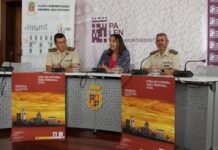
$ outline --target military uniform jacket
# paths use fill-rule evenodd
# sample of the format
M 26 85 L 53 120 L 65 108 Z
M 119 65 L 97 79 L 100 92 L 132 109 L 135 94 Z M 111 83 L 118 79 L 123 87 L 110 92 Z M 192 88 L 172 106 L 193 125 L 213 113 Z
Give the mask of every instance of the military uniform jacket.
M 150 53 L 150 56 L 146 62 L 145 61 L 144 68 L 152 68 L 152 66 L 156 66 L 160 69 L 166 69 L 170 68 L 178 70 L 181 70 L 180 57 L 177 51 L 170 49 L 167 48 L 162 56 L 161 56 L 159 51 L 157 50 Z
M 65 51 L 61 53 L 57 48 L 55 48 L 49 49 L 49 51 L 47 57 L 46 65 L 49 66 L 53 67 L 59 65 L 61 65 L 61 67 L 66 68 L 71 67 L 72 64 L 79 64 L 79 60 L 78 55 L 75 49 L 74 48 L 68 47 Z

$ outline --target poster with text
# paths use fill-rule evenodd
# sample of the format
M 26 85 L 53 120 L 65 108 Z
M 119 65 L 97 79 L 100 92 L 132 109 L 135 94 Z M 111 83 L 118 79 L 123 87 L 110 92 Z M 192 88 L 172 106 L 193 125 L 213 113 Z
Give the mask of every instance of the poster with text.
M 174 101 L 175 93 L 175 79 L 171 77 L 140 76 L 135 76 L 123 75 L 122 78 L 122 127 L 123 131 L 121 143 L 118 147 L 126 150 L 130 149 L 153 150 L 174 150 L 175 134 L 175 105 Z
M 74 41 L 75 9 L 75 0 L 22 0 L 22 40 L 21 38 L 22 44 L 22 53 L 21 62 L 27 62 L 31 63 L 33 67 L 33 71 L 44 71 L 45 67 L 46 59 L 49 48 L 55 48 L 54 37 L 55 33 L 63 33 L 66 37 L 68 47 L 69 46 L 74 47 Z
M 65 78 L 64 74 L 42 73 L 13 73 L 12 76 L 12 129 L 11 138 L 12 142 L 20 141 L 41 140 L 50 140 L 57 139 L 61 140 L 65 139 Z

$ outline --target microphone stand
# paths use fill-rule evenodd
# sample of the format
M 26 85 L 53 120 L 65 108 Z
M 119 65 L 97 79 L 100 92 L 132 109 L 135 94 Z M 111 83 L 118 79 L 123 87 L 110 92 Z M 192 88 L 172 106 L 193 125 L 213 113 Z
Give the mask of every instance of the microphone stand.
M 192 77 L 193 75 L 194 74 L 190 71 L 187 71 L 186 67 L 187 69 L 187 64 L 191 62 L 205 62 L 205 59 L 201 60 L 190 60 L 185 63 L 184 71 L 174 71 L 173 75 L 175 76 L 173 77 Z
M 60 64 L 60 68 L 62 68 L 61 64 L 64 59 L 69 53 L 67 52 L 63 58 L 61 59 Z
M 11 71 L 11 73 L 14 69 L 14 67 L 12 65 L 12 59 L 13 53 L 14 52 L 10 51 L 10 58 L 9 71 Z
M 205 59 L 201 60 L 191 60 L 186 62 L 185 64 L 184 71 L 186 71 L 186 67 L 189 62 L 205 62 Z
M 65 70 L 66 69 L 62 68 L 61 64 L 64 59 L 69 53 L 67 52 L 63 58 L 61 59 L 60 64 L 60 68 L 52 68 L 51 71 L 54 72 L 65 72 Z
M 143 62 L 149 58 L 150 58 L 151 55 L 148 56 L 141 61 L 140 65 L 140 69 L 132 69 L 131 72 L 132 75 L 147 75 L 148 73 L 148 71 L 147 70 L 143 70 L 142 67 Z
M 144 61 L 148 59 L 151 55 L 148 56 L 142 60 L 140 66 L 140 70 L 142 70 L 142 65 Z
M 14 52 L 10 51 L 9 65 L 10 66 L 4 66 L 0 67 L 0 71 L 7 72 L 11 72 L 15 69 L 14 68 L 12 65 L 12 57 L 13 53 Z

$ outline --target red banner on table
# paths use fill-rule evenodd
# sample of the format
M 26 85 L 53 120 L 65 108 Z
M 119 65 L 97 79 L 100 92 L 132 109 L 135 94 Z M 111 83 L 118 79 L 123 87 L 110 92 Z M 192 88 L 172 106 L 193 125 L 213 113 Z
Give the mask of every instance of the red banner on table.
M 123 131 L 121 143 L 118 147 L 126 150 L 130 149 L 157 150 L 174 150 L 175 134 L 175 106 L 174 102 L 175 92 L 175 79 L 171 77 L 142 76 L 135 76 L 123 75 L 122 78 L 122 127 Z
M 12 142 L 20 141 L 39 140 L 65 139 L 65 74 L 41 73 L 13 73 L 12 76 L 12 131 L 11 136 Z

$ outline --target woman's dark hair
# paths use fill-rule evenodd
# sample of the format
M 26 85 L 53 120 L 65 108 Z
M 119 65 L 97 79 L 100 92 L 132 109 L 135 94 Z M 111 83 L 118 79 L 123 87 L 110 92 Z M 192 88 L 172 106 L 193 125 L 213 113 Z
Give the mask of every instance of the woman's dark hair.
M 122 36 L 119 34 L 112 34 L 111 33 L 110 38 L 113 37 L 114 37 L 118 44 L 119 48 L 118 50 L 119 52 L 118 53 L 120 57 L 122 53 L 122 52 L 126 50 L 127 49 L 124 43 Z M 114 53 L 113 52 L 109 47 L 109 54 L 110 56 Z
M 65 38 L 66 39 L 65 35 L 61 33 L 56 33 L 54 37 L 54 42 L 56 43 L 58 38 Z

